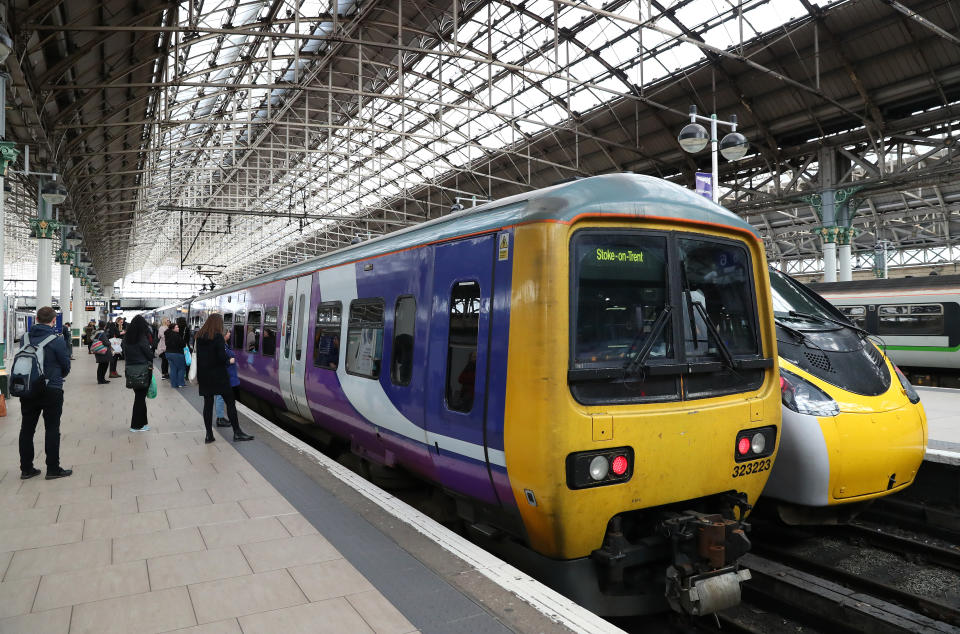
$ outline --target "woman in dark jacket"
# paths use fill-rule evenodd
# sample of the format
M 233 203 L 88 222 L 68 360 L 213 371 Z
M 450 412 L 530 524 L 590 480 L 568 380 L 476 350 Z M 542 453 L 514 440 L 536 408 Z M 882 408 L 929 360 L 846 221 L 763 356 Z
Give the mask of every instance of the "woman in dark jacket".
M 165 342 L 165 354 L 169 365 L 170 383 L 171 387 L 178 388 L 185 387 L 186 369 L 185 360 L 183 352 L 185 344 L 181 332 L 179 323 L 174 323 L 164 332 Z
M 225 402 L 228 417 L 234 432 L 234 442 L 252 440 L 253 436 L 245 434 L 239 427 L 235 401 L 227 367 L 236 360 L 228 356 L 223 335 L 223 320 L 221 314 L 213 313 L 207 319 L 195 338 L 195 354 L 194 363 L 197 363 L 197 377 L 200 395 L 204 397 L 203 415 L 206 432 L 205 443 L 214 442 L 212 427 L 214 396 L 220 394 Z
M 111 382 L 105 378 L 113 354 L 111 350 L 111 345 L 109 340 L 110 336 L 106 330 L 105 325 L 101 322 L 99 328 L 92 336 L 91 347 L 94 340 L 104 343 L 106 349 L 104 353 L 94 355 L 97 365 L 97 384 L 107 384 Z
M 133 371 L 137 366 L 148 365 L 152 372 L 153 352 L 149 330 L 149 326 L 141 315 L 137 315 L 132 320 L 126 330 L 122 345 L 125 362 L 125 367 L 128 372 Z M 149 431 L 147 415 L 146 398 L 149 386 L 134 389 L 135 398 L 133 406 L 130 429 L 131 432 Z

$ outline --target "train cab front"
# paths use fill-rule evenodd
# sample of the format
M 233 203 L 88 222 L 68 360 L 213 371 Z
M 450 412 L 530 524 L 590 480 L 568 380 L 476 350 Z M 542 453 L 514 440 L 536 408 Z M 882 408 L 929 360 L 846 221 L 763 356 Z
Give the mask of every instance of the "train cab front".
M 544 357 L 511 360 L 511 376 L 530 376 L 528 395 L 548 384 L 549 396 L 508 403 L 508 412 L 529 423 L 514 429 L 508 440 L 508 464 L 531 547 L 552 560 L 567 562 L 576 575 L 553 577 L 554 585 L 592 611 L 609 616 L 673 609 L 696 615 L 708 614 L 739 603 L 741 583 L 750 576 L 737 562 L 750 547 L 745 520 L 771 469 L 779 439 L 780 410 L 775 350 L 763 252 L 759 241 L 744 232 L 677 223 L 616 224 L 583 222 L 557 240 L 567 239 L 570 278 L 569 295 L 547 305 L 547 310 L 568 317 L 569 330 L 543 327 L 546 316 L 511 326 L 511 342 L 521 333 Z M 545 367 L 563 372 L 550 381 L 533 363 L 547 358 Z M 511 461 L 510 446 L 525 446 L 523 460 Z
M 925 416 L 918 396 L 905 376 L 885 357 L 867 335 L 816 294 L 780 272 L 770 272 L 781 366 L 783 425 L 781 451 L 763 496 L 777 501 L 777 511 L 783 521 L 793 524 L 843 523 L 853 517 L 873 500 L 898 491 L 912 483 L 924 456 L 927 437 Z

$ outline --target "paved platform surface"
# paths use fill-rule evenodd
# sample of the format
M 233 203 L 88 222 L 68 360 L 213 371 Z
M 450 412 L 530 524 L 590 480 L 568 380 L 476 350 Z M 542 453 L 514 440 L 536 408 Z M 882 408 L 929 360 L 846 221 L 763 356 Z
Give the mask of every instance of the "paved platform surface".
M 926 459 L 934 461 L 960 465 L 960 389 L 925 387 L 917 386 L 916 390 L 920 396 L 928 421 L 928 450 Z
M 0 633 L 122 633 L 184 632 L 223 633 L 370 632 L 396 634 L 415 631 L 458 632 L 568 631 L 522 605 L 515 605 L 478 584 L 480 593 L 520 619 L 508 627 L 485 607 L 402 550 L 377 527 L 330 498 L 325 506 L 319 484 L 271 450 L 264 438 L 234 446 L 225 435 L 205 446 L 195 387 L 176 391 L 163 381 L 157 399 L 148 401 L 150 432 L 129 432 L 133 395 L 119 378 L 104 386 L 96 385 L 93 359 L 80 350 L 66 387 L 61 449 L 61 466 L 75 469 L 71 477 L 47 482 L 42 476 L 20 481 L 17 440 L 20 426 L 19 401 L 8 400 L 8 416 L 0 420 L 0 515 Z M 35 438 L 37 468 L 44 468 L 42 421 Z M 348 559 L 316 526 L 337 532 L 336 540 L 355 556 Z M 279 483 L 310 516 L 310 520 L 273 485 Z M 260 470 L 274 465 L 282 476 L 268 480 Z M 257 457 L 260 471 L 239 450 Z M 394 604 L 400 604 L 417 624 L 412 623 Z M 368 574 L 361 574 L 351 560 L 358 563 Z

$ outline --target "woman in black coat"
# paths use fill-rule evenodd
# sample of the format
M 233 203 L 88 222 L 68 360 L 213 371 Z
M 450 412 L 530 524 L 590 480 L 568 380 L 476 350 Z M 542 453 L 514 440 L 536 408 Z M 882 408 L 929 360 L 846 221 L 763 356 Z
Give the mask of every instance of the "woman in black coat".
M 223 320 L 220 314 L 212 313 L 196 335 L 194 361 L 197 365 L 197 377 L 200 395 L 204 397 L 203 415 L 206 432 L 205 444 L 214 442 L 212 427 L 214 397 L 219 394 L 224 400 L 228 417 L 234 432 L 234 442 L 252 440 L 253 436 L 246 434 L 240 429 L 234 396 L 226 366 L 236 361 L 226 354 L 223 332 Z
M 136 315 L 126 330 L 122 344 L 125 362 L 125 367 L 128 372 L 132 371 L 136 366 L 147 365 L 152 369 L 153 359 L 153 350 L 149 333 L 149 326 L 141 315 Z M 149 386 L 133 389 L 135 396 L 131 419 L 130 432 L 149 431 L 147 415 L 146 398 Z
M 106 347 L 106 351 L 100 354 L 95 354 L 95 358 L 97 365 L 97 384 L 107 384 L 111 382 L 106 379 L 107 371 L 113 354 L 111 349 L 111 345 L 109 340 L 110 336 L 106 329 L 102 321 L 99 328 L 92 336 L 91 346 L 93 341 L 100 340 Z

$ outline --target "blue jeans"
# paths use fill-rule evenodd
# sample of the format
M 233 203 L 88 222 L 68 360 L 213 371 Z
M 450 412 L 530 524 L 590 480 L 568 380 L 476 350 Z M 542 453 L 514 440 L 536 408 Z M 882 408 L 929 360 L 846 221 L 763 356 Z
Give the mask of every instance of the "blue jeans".
M 172 353 L 168 351 L 166 354 L 169 366 L 170 374 L 170 385 L 175 388 L 185 385 L 186 371 L 185 356 L 181 353 Z
M 218 394 L 215 397 L 215 405 L 216 417 L 219 421 L 219 419 L 225 418 L 225 404 L 222 396 Z

